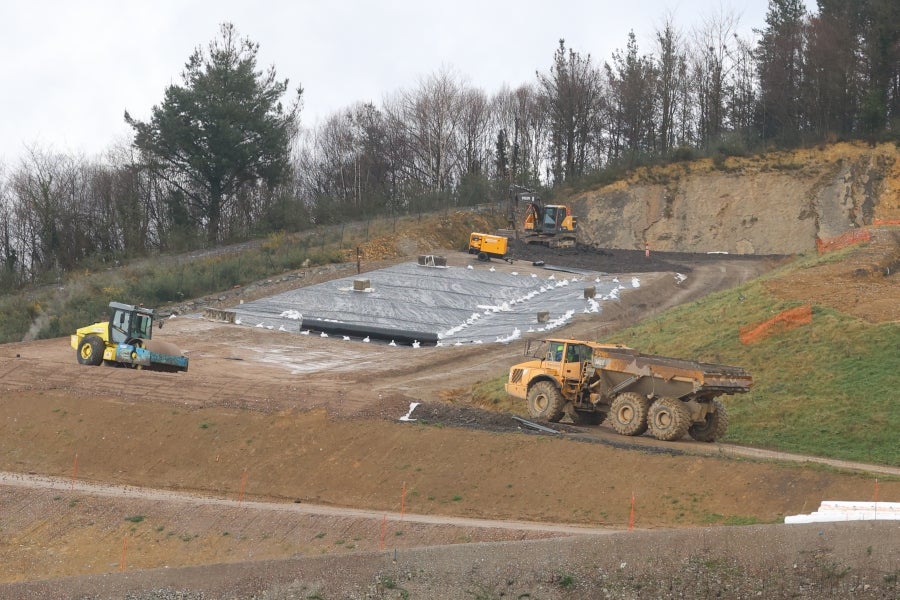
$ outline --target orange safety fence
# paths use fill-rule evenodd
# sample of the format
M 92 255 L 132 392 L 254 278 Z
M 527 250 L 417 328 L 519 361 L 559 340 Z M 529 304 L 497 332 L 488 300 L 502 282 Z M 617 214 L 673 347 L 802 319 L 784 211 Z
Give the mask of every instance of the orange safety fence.
M 868 229 L 863 228 L 847 232 L 838 236 L 824 239 L 816 238 L 817 253 L 821 254 L 851 245 L 872 240 Z
M 745 326 L 740 328 L 740 340 L 742 344 L 749 344 L 754 343 L 774 333 L 791 329 L 806 324 L 810 324 L 812 320 L 812 314 L 811 305 L 803 305 L 798 307 L 786 310 L 771 318 L 761 323 L 753 325 Z
M 875 219 L 872 224 L 874 226 L 900 225 L 900 219 Z

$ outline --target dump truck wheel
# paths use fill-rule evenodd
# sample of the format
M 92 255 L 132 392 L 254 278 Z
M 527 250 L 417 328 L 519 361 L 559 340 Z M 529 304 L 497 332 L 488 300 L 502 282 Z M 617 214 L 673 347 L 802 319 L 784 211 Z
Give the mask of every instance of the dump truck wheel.
M 724 436 L 728 426 L 728 421 L 727 412 L 724 405 L 719 400 L 713 399 L 712 403 L 714 410 L 706 414 L 704 422 L 700 423 L 695 422 L 689 427 L 688 432 L 693 439 L 703 442 L 712 442 Z
M 658 399 L 651 405 L 648 416 L 648 424 L 651 434 L 658 439 L 664 441 L 672 441 L 680 439 L 686 434 L 691 423 L 689 410 L 682 402 L 674 398 L 664 397 Z
M 105 345 L 102 339 L 94 335 L 88 335 L 82 339 L 77 350 L 77 359 L 79 363 L 84 365 L 99 366 L 103 361 L 103 354 Z
M 648 429 L 647 417 L 650 404 L 649 400 L 641 394 L 630 392 L 619 395 L 612 403 L 608 419 L 613 428 L 621 435 L 634 436 L 643 434 Z
M 527 395 L 527 401 L 529 413 L 532 418 L 545 420 L 552 422 L 558 422 L 562 417 L 564 413 L 565 403 L 560 391 L 551 383 L 547 381 L 539 381 L 532 386 Z

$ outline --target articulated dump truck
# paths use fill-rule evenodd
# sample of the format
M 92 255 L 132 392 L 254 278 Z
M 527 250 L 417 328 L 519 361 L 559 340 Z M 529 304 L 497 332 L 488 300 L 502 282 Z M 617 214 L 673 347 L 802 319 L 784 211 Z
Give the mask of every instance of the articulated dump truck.
M 681 439 L 687 434 L 699 441 L 712 442 L 726 434 L 728 422 L 725 406 L 717 397 L 726 394 L 746 393 L 752 386 L 752 376 L 744 368 L 644 354 L 628 347 L 567 339 L 528 340 L 524 354 L 532 359 L 511 367 L 505 389 L 510 396 L 526 400 L 529 413 L 535 419 L 557 422 L 567 415 L 575 424 L 600 424 L 605 418 L 619 434 L 631 436 L 641 435 L 648 430 L 656 439 L 668 441 Z

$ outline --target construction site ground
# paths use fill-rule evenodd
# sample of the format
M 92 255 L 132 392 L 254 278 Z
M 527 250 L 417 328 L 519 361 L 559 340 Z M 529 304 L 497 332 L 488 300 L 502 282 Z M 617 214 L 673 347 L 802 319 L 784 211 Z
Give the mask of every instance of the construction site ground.
M 679 581 L 699 576 L 712 597 L 808 597 L 847 597 L 888 597 L 899 590 L 900 554 L 897 522 L 780 526 L 785 515 L 815 511 L 822 499 L 871 500 L 876 485 L 880 500 L 900 500 L 900 470 L 893 467 L 835 464 L 731 445 L 621 437 L 607 427 L 560 426 L 558 435 L 536 433 L 505 414 L 481 410 L 466 403 L 470 384 L 499 375 L 521 358 L 522 342 L 417 349 L 319 338 L 207 320 L 194 313 L 169 318 L 157 336 L 180 345 L 191 359 L 189 372 L 177 374 L 78 365 L 67 338 L 0 345 L 0 597 L 169 597 L 159 590 L 181 590 L 181 597 L 225 598 L 451 598 L 678 597 Z M 757 277 L 778 264 L 780 258 L 582 250 L 527 250 L 511 263 L 491 261 L 491 268 L 546 272 L 532 261 L 641 277 L 641 283 L 594 315 L 580 315 L 555 334 L 592 339 L 666 309 Z M 896 284 L 868 289 L 866 298 L 841 291 L 840 278 L 863 285 L 858 272 L 887 260 L 877 253 L 854 264 L 828 264 L 800 288 L 771 289 L 877 320 L 897 320 Z M 356 274 L 356 263 L 318 269 L 222 294 L 208 304 L 224 308 L 290 288 Z M 467 254 L 445 251 L 450 266 L 488 268 Z M 416 258 L 407 257 L 362 265 L 365 271 Z M 871 244 L 893 248 L 890 236 Z M 412 401 L 421 403 L 405 422 Z

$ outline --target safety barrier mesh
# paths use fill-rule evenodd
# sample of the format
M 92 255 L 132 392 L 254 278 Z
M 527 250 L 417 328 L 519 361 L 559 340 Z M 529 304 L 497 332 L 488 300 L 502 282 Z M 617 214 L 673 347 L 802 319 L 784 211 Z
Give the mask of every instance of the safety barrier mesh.
M 761 340 L 775 333 L 792 329 L 801 325 L 810 324 L 812 320 L 812 314 L 811 305 L 803 305 L 798 307 L 786 310 L 771 318 L 761 323 L 745 326 L 740 328 L 740 339 L 743 344 L 750 344 Z
M 824 239 L 816 238 L 817 254 L 822 254 L 851 245 L 869 241 L 871 240 L 871 236 L 868 230 L 864 228 L 850 231 L 840 235 Z

